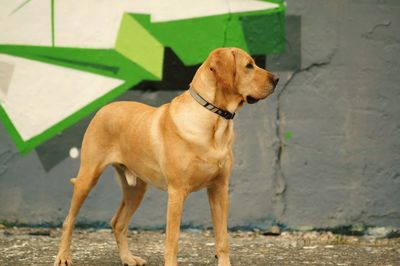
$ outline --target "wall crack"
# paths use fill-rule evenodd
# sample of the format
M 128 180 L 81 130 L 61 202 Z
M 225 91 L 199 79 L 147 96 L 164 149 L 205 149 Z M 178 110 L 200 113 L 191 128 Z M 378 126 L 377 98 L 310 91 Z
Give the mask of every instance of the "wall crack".
M 4 151 L 0 151 L 0 176 L 4 174 L 7 170 L 8 168 L 7 163 L 9 162 L 19 154 L 17 152 L 13 152 L 10 150 L 6 150 Z
M 282 127 L 282 99 L 282 95 L 286 90 L 293 80 L 301 73 L 310 71 L 315 68 L 319 68 L 324 67 L 331 64 L 333 58 L 337 51 L 337 47 L 328 57 L 325 61 L 313 63 L 306 67 L 297 70 L 291 73 L 289 77 L 278 93 L 277 96 L 276 123 L 276 137 L 277 141 L 275 150 L 276 156 L 275 171 L 276 175 L 275 178 L 274 191 L 273 202 L 275 217 L 279 218 L 285 213 L 286 207 L 285 197 L 285 193 L 287 189 L 286 178 L 282 168 L 282 155 L 284 151 L 285 146 L 284 137 L 284 133 Z
M 372 27 L 364 36 L 367 37 L 369 37 L 373 35 L 378 28 L 383 28 L 381 27 L 385 28 L 389 27 L 391 25 L 391 21 L 389 20 L 388 20 L 381 23 L 377 24 Z

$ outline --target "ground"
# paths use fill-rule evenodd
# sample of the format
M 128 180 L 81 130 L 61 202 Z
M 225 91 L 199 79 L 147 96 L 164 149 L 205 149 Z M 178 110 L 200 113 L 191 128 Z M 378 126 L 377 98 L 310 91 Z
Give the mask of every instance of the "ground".
M 400 238 L 389 238 L 360 237 L 336 235 L 331 233 L 305 232 L 285 232 L 276 235 L 266 234 L 259 232 L 230 232 L 230 245 L 232 265 L 323 265 L 383 265 L 388 266 L 400 265 Z M 4 266 L 13 265 L 52 265 L 56 255 L 60 233 L 60 229 L 34 228 L 8 228 L 2 227 L 0 231 L 0 265 Z M 116 246 L 111 230 L 107 229 L 96 230 L 92 229 L 76 229 L 74 233 L 72 246 L 74 265 L 121 265 Z M 181 233 L 180 241 L 179 266 L 217 265 L 217 261 L 214 256 L 214 243 L 212 232 L 208 231 L 186 230 Z M 165 236 L 162 232 L 130 230 L 129 235 L 130 248 L 135 254 L 147 260 L 148 265 L 162 265 L 163 257 L 163 245 Z

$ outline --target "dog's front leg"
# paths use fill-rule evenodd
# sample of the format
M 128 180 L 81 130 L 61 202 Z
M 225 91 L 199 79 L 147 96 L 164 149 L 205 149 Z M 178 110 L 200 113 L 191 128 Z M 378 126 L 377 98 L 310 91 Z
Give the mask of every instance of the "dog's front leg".
M 228 243 L 227 220 L 228 216 L 228 181 L 224 179 L 222 180 L 218 180 L 207 189 L 212 218 L 214 228 L 214 232 L 216 243 L 216 250 L 218 258 L 218 266 L 230 266 L 229 252 Z
M 167 218 L 166 231 L 165 252 L 164 254 L 165 266 L 176 266 L 177 264 L 178 241 L 179 237 L 180 229 L 181 216 L 182 214 L 184 201 L 187 195 L 185 191 L 181 189 L 168 188 L 168 199 Z

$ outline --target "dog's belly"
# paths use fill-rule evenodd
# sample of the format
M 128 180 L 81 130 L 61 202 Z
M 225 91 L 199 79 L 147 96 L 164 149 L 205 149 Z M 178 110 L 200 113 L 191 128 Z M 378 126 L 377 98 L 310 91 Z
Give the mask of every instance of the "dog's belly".
M 192 191 L 196 191 L 203 188 L 208 187 L 213 180 L 225 171 L 227 166 L 231 165 L 230 152 L 216 154 L 212 153 L 201 156 L 196 156 L 186 160 L 182 158 L 174 158 L 173 161 L 181 163 L 174 164 L 170 162 L 166 167 L 167 172 L 179 173 L 177 176 L 171 176 L 168 178 L 178 178 L 181 184 L 185 183 L 185 187 Z M 154 186 L 154 187 L 163 191 L 167 191 L 168 187 L 168 179 L 161 170 L 161 169 L 157 163 L 147 161 L 146 166 L 143 164 L 133 164 L 129 165 L 125 164 L 125 177 L 128 184 L 132 186 L 136 185 L 136 179 L 138 178 L 150 185 Z M 183 180 L 187 180 L 185 182 L 181 183 Z
M 145 182 L 146 183 L 151 185 L 161 190 L 166 191 L 167 191 L 167 183 L 166 179 L 158 169 L 154 167 L 147 167 L 147 170 L 146 168 L 136 169 L 132 167 L 126 167 L 125 172 L 125 177 L 127 181 L 128 184 L 132 186 L 136 185 L 136 179 L 138 178 Z
M 166 180 L 163 176 L 159 175 L 161 176 L 154 176 L 151 178 L 145 177 L 147 176 L 139 177 L 139 178 L 145 182 L 163 191 L 167 191 L 167 184 Z

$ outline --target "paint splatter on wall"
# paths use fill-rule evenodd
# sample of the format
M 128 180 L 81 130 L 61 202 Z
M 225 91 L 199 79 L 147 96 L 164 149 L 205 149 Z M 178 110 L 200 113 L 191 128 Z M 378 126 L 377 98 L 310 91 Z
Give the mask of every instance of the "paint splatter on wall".
M 143 0 L 139 1 L 124 0 L 118 1 L 88 0 L 84 2 L 63 0 L 28 0 L 14 1 L 0 0 L 0 76 L 0 118 L 21 154 L 28 152 L 89 115 L 102 106 L 130 89 L 139 89 L 142 85 L 170 79 L 169 85 L 178 87 L 166 88 L 157 85 L 155 89 L 184 89 L 181 75 L 184 81 L 190 80 L 193 72 L 213 48 L 236 46 L 244 49 L 254 56 L 262 56 L 281 53 L 284 49 L 284 18 L 285 6 L 283 1 L 221 0 L 196 1 L 192 0 L 178 1 Z M 170 75 L 170 68 L 179 64 L 185 69 L 182 74 Z

